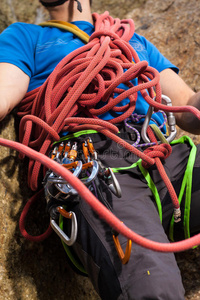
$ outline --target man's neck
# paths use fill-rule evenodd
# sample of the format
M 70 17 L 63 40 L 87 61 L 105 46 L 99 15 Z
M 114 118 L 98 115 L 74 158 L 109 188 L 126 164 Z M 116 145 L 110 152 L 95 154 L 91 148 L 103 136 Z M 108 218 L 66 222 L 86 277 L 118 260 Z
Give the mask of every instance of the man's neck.
M 68 1 L 66 2 L 62 5 L 52 8 L 49 9 L 50 17 L 51 19 L 56 20 L 68 22 L 79 21 L 87 21 L 93 24 L 93 20 L 90 7 L 89 0 L 83 0 L 85 1 L 80 0 L 80 1 L 82 8 L 82 12 L 79 12 L 77 8 L 77 2 L 73 1 Z

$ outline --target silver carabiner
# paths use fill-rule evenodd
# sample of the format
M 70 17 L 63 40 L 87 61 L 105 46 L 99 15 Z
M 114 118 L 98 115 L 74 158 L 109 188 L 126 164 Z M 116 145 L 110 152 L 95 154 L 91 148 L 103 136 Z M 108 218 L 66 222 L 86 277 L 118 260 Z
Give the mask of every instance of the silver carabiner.
M 74 195 L 77 194 L 77 191 L 73 188 L 60 176 L 55 175 L 53 172 L 49 175 L 48 180 L 48 182 L 55 184 L 56 188 L 62 193 L 66 194 L 70 194 L 69 193 Z M 77 161 L 77 164 L 75 169 L 73 173 L 72 174 L 77 177 L 78 177 L 82 170 L 82 163 L 81 161 Z
M 176 128 L 176 123 L 174 115 L 172 112 L 166 112 L 168 122 L 169 130 L 170 128 L 170 133 L 168 137 L 166 137 L 167 141 L 170 143 L 176 136 L 177 131 Z M 154 108 L 151 106 L 150 105 L 144 121 L 141 132 L 142 139 L 143 139 L 145 143 L 150 143 L 150 141 L 148 137 L 147 136 L 147 129 L 152 115 L 154 111 Z M 168 96 L 164 95 L 162 95 L 162 100 L 166 106 L 172 106 L 171 100 Z
M 50 224 L 52 228 L 66 245 L 71 246 L 75 243 L 77 237 L 77 233 L 78 229 L 76 216 L 75 213 L 70 211 L 69 214 L 71 214 L 71 235 L 69 238 L 58 225 L 54 219 L 50 218 Z
M 170 133 L 168 137 L 167 136 L 167 140 L 170 144 L 171 140 L 172 142 L 176 136 L 177 132 L 176 127 L 176 120 L 174 114 L 171 112 L 166 112 L 168 121 L 168 125 L 170 130 Z M 164 95 L 162 95 L 162 101 L 163 101 L 165 105 L 169 106 L 173 106 L 172 105 L 171 99 L 168 96 Z
M 92 163 L 92 171 L 90 175 L 87 179 L 82 179 L 81 181 L 86 185 L 87 185 L 93 181 L 96 177 L 99 171 L 99 165 L 97 161 L 95 160 L 93 160 L 89 163 Z
M 110 179 L 111 177 L 111 182 L 108 186 L 112 193 L 118 197 L 119 198 L 121 198 L 122 195 L 121 188 L 118 181 L 111 168 L 110 167 L 108 168 L 109 174 Z

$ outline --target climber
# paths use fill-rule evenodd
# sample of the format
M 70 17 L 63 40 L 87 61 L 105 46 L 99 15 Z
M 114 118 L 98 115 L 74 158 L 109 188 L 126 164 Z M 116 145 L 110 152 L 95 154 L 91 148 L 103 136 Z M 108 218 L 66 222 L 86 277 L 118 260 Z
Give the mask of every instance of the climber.
M 134 244 L 129 263 L 123 265 L 116 251 L 110 227 L 94 213 L 90 207 L 76 195 L 76 200 L 72 206 L 78 220 L 78 233 L 77 240 L 73 246 L 73 250 L 79 258 L 87 272 L 96 290 L 102 299 L 184 299 L 184 290 L 179 269 L 172 253 L 163 253 L 151 251 Z M 0 116 L 2 120 L 14 107 L 20 104 L 25 95 L 43 84 L 59 62 L 68 54 L 85 45 L 83 41 L 76 34 L 66 31 L 58 26 L 41 26 L 30 24 L 16 23 L 9 26 L 0 36 L 0 94 L 1 98 L 0 107 Z M 121 188 L 121 198 L 118 198 L 101 178 L 97 179 L 93 191 L 102 203 L 108 207 L 121 220 L 129 227 L 138 233 L 152 240 L 165 243 L 169 242 L 168 238 L 170 222 L 173 212 L 173 208 L 166 189 L 155 168 L 151 167 L 148 171 L 159 193 L 162 206 L 162 225 L 159 216 L 152 192 L 138 168 L 129 168 L 138 159 L 134 156 L 130 156 L 118 145 L 101 134 L 90 133 L 90 137 L 98 154 L 98 158 L 106 167 L 117 168 L 122 168 L 116 176 Z M 192 105 L 200 109 L 200 93 L 194 93 L 178 75 L 178 68 L 169 61 L 148 41 L 143 37 L 135 33 L 128 43 L 135 49 L 140 60 L 144 60 L 160 73 L 160 82 L 163 94 L 169 97 L 175 106 Z M 92 15 L 89 0 L 65 1 L 44 0 L 40 2 L 49 10 L 51 20 L 59 21 L 55 24 L 66 24 L 75 25 L 80 30 L 91 36 L 94 31 L 95 19 Z M 190 151 L 193 146 L 189 141 L 183 143 L 176 143 L 172 146 L 173 150 L 171 155 L 166 159 L 164 165 L 174 186 L 177 193 L 179 193 L 184 176 Z M 198 202 L 200 192 L 198 171 L 200 162 L 199 147 L 197 146 L 196 158 L 194 162 L 190 220 L 190 227 L 191 235 L 197 234 L 200 230 L 199 218 L 193 218 L 200 209 Z M 191 114 L 177 113 L 176 122 L 182 129 L 195 134 L 200 134 L 200 122 Z M 137 140 L 130 127 L 134 127 L 140 132 L 143 118 L 138 122 L 128 120 L 128 127 L 122 122 L 117 125 L 124 140 L 132 144 Z M 143 115 L 147 113 L 148 105 L 139 92 L 134 114 Z M 159 112 L 152 115 L 153 122 L 161 126 L 163 122 L 163 114 Z M 174 230 L 175 240 L 182 236 L 183 224 L 179 223 Z M 104 121 L 116 117 L 117 113 L 107 112 L 100 116 Z M 126 244 L 126 239 L 120 236 L 121 245 Z M 184 198 L 180 205 L 184 216 Z M 81 136 L 81 141 L 87 139 L 88 134 Z

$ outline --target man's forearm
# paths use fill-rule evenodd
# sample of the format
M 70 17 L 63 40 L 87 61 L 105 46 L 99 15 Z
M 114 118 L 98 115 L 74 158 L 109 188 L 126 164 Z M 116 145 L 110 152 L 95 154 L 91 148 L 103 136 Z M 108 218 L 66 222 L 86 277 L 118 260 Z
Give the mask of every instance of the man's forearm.
M 193 134 L 197 134 L 198 136 L 200 133 L 200 121 L 194 114 L 185 112 L 187 113 L 181 113 L 176 115 L 177 123 L 177 124 L 180 128 Z M 191 97 L 187 105 L 193 106 L 200 110 L 200 92 L 198 92 Z
M 14 65 L 7 63 L 0 63 L 0 120 L 2 120 L 24 97 L 28 88 L 29 83 L 30 79 L 23 71 Z

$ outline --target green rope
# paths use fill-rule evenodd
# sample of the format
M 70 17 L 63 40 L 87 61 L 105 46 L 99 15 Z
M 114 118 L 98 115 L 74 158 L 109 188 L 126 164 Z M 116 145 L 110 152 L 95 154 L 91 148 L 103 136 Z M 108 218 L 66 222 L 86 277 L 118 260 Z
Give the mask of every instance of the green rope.
M 74 253 L 71 247 L 67 246 L 63 241 L 64 240 L 61 240 L 65 251 L 70 260 L 77 270 L 85 275 L 87 275 L 87 273 L 84 267 L 80 261 L 79 261 L 77 257 L 75 257 Z M 62 230 L 64 229 L 64 219 L 62 215 L 60 215 L 59 221 L 59 225 Z

